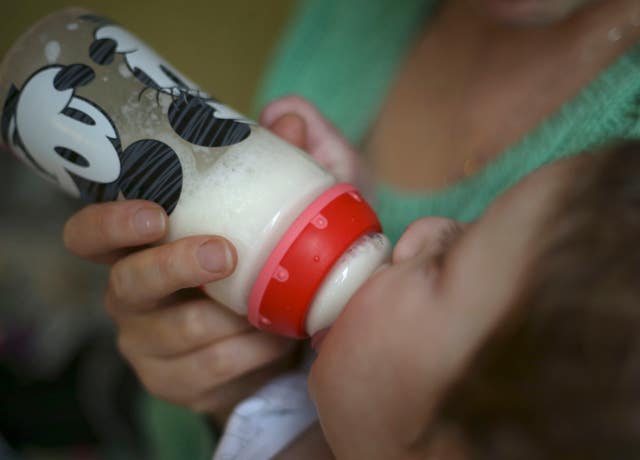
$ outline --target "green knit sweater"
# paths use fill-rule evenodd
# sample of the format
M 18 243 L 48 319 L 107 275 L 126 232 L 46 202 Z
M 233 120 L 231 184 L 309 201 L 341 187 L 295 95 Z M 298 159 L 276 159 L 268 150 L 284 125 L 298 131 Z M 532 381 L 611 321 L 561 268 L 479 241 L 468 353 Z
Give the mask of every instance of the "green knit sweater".
M 310 100 L 356 145 L 360 143 L 379 111 L 393 77 L 412 43 L 438 4 L 439 0 L 303 0 L 294 15 L 273 60 L 257 102 L 259 108 L 272 99 L 296 92 Z M 395 242 L 410 222 L 423 216 L 436 215 L 467 221 L 477 218 L 498 195 L 536 168 L 557 159 L 588 150 L 614 139 L 639 137 L 640 133 L 637 104 L 640 96 L 640 43 L 618 59 L 550 117 L 505 151 L 475 175 L 436 192 L 414 193 L 403 192 L 384 184 L 378 185 L 375 205 L 385 231 Z

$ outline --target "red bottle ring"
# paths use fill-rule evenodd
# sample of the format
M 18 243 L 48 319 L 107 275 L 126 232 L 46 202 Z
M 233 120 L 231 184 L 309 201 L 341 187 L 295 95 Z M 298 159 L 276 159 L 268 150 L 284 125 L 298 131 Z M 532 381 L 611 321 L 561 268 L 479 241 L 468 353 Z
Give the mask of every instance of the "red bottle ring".
M 250 293 L 248 315 L 250 322 L 258 328 L 293 338 L 308 338 L 305 328 L 307 312 L 317 290 L 325 277 L 342 254 L 358 239 L 365 234 L 381 232 L 381 227 L 375 213 L 354 187 L 348 184 L 338 184 L 328 190 L 319 197 L 297 218 L 278 243 L 263 267 Z

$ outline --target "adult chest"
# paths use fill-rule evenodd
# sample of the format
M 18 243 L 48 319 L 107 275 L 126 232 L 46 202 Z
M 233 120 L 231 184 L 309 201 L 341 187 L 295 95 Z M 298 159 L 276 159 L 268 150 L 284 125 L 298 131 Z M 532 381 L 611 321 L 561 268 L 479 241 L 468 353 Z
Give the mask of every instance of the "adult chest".
M 437 190 L 473 174 L 511 145 L 518 141 L 575 96 L 597 75 L 620 55 L 638 37 L 628 36 L 612 44 L 606 41 L 607 24 L 579 19 L 550 28 L 516 30 L 489 26 L 463 11 L 452 8 L 440 13 L 418 41 L 400 69 L 364 146 L 377 178 L 398 188 L 409 190 Z

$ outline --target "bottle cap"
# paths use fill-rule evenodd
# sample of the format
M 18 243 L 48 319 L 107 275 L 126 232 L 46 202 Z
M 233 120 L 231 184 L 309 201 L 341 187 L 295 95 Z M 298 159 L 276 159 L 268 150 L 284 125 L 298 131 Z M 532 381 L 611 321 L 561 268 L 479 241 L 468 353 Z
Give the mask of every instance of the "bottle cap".
M 260 329 L 266 330 L 285 336 L 296 338 L 308 337 L 304 326 L 307 312 L 317 290 L 325 277 L 344 252 L 364 234 L 381 232 L 381 226 L 375 213 L 354 187 L 348 184 L 338 184 L 329 189 L 313 202 L 293 223 L 278 243 L 263 267 L 250 293 L 248 309 L 248 317 L 251 323 Z

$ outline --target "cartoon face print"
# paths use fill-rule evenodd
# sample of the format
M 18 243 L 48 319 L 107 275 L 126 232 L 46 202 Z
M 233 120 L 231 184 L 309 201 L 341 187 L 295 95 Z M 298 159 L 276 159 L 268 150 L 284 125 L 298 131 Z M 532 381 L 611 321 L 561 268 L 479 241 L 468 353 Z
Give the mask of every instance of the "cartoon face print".
M 3 110 L 3 136 L 16 155 L 43 175 L 56 182 L 69 193 L 77 197 L 82 194 L 73 176 L 104 184 L 116 181 L 120 174 L 120 163 L 117 149 L 114 144 L 118 142 L 118 134 L 107 115 L 90 102 L 74 94 L 77 87 L 85 85 L 95 78 L 95 74 L 91 68 L 80 63 L 67 66 L 55 65 L 41 69 L 31 76 L 20 91 L 13 87 Z M 24 130 L 20 127 L 30 127 Z
M 161 205 L 170 215 L 177 204 L 182 190 L 182 169 L 178 156 L 169 146 L 158 140 L 142 139 L 128 146 L 122 151 L 118 134 L 108 115 L 93 103 L 74 94 L 76 89 L 89 83 L 96 77 L 91 67 L 81 64 L 73 64 L 68 66 L 55 65 L 43 68 L 30 77 L 21 90 L 14 86 L 10 89 L 3 108 L 0 126 L 2 137 L 17 157 L 35 170 L 42 176 L 56 183 L 70 194 L 90 202 L 115 200 L 120 196 L 151 200 Z
M 250 126 L 252 122 L 200 90 L 196 84 L 182 75 L 156 53 L 133 35 L 117 25 L 106 23 L 101 24 L 94 33 L 95 39 L 89 47 L 89 53 L 92 60 L 101 65 L 107 65 L 113 62 L 115 54 L 122 54 L 129 69 L 136 78 L 147 87 L 172 96 L 174 100 L 169 111 L 169 120 L 172 127 L 179 136 L 191 143 L 206 147 L 217 147 L 235 144 L 247 138 L 251 132 Z M 91 18 L 93 22 L 97 18 Z
M 227 118 L 220 117 L 220 113 L 228 115 L 226 107 L 213 101 L 185 94 L 174 99 L 169 108 L 168 113 L 169 122 L 175 132 L 189 142 L 200 146 L 211 147 L 236 144 L 247 138 L 251 132 L 248 125 L 234 121 L 231 117 Z
M 151 139 L 144 139 L 135 142 L 128 146 L 123 153 L 122 158 L 123 173 L 119 181 L 119 187 L 124 196 L 129 199 L 144 199 L 154 201 L 163 207 L 170 216 L 177 204 L 182 190 L 183 176 L 181 164 L 175 152 L 168 146 L 162 142 Z
M 116 53 L 124 55 L 127 65 L 134 76 L 146 86 L 178 96 L 183 90 L 197 89 L 197 85 L 181 75 L 166 62 L 154 51 L 148 47 L 132 34 L 117 25 L 109 24 L 99 27 L 95 32 L 95 41 L 90 44 L 89 53 L 92 60 L 101 65 L 111 64 Z

